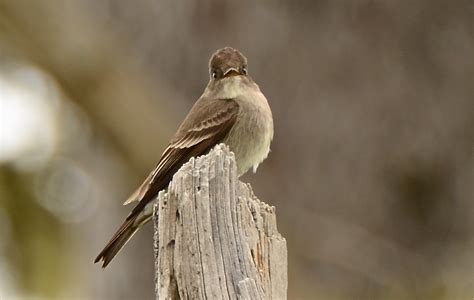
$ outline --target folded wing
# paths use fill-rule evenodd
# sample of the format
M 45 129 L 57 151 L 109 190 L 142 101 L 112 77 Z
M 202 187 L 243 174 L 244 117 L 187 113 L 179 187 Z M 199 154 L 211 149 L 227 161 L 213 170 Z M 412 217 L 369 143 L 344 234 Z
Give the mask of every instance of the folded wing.
M 203 155 L 215 145 L 222 141 L 233 126 L 239 111 L 239 106 L 233 99 L 226 99 L 210 102 L 207 106 L 205 102 L 202 106 L 192 110 L 202 117 L 199 122 L 189 122 L 190 116 L 187 117 L 181 126 L 176 135 L 164 152 L 158 164 L 143 183 L 127 200 L 124 204 L 128 204 L 132 202 L 139 201 L 138 205 L 134 208 L 129 217 L 135 214 L 142 209 L 150 201 L 156 197 L 157 193 L 167 185 L 176 171 L 186 162 L 192 157 Z

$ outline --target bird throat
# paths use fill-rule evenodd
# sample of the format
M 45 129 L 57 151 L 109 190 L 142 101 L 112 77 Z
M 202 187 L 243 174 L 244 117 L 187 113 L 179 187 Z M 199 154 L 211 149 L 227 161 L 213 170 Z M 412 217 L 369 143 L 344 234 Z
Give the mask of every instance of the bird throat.
M 227 77 L 220 80 L 219 85 L 215 90 L 216 94 L 215 95 L 216 98 L 221 98 L 225 99 L 236 98 L 240 96 L 247 91 L 248 91 L 248 87 L 243 80 L 243 76 L 230 76 L 232 77 Z

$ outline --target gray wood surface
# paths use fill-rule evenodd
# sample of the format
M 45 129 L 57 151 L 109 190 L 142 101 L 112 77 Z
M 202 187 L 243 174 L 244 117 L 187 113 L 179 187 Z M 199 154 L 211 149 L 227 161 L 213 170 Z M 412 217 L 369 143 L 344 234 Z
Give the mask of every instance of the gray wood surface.
M 286 299 L 287 289 L 287 257 L 286 240 L 277 232 L 275 208 L 263 203 L 255 197 L 250 186 L 237 180 L 234 154 L 223 144 L 217 146 L 207 155 L 191 160 L 176 173 L 167 191 L 161 191 L 154 212 L 155 239 L 156 295 L 157 299 Z

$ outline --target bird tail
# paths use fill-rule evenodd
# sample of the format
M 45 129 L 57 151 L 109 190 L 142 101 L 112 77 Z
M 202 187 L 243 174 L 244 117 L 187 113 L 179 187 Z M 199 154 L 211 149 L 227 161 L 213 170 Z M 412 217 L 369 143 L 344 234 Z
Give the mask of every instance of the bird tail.
M 143 223 L 144 222 L 137 222 L 138 215 L 127 219 L 121 226 L 109 242 L 99 254 L 94 261 L 94 263 L 101 261 L 103 261 L 102 268 L 105 268 L 110 262 L 125 245 L 138 230 Z

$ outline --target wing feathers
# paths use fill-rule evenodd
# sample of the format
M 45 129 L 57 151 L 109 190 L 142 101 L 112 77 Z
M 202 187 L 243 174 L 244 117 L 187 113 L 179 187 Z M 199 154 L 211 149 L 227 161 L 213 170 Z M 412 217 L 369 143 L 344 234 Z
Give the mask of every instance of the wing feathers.
M 168 183 L 163 184 L 163 182 L 156 184 L 156 182 L 169 178 L 170 180 L 174 172 L 192 156 L 197 156 L 203 154 L 216 144 L 222 141 L 234 124 L 239 110 L 239 105 L 233 100 L 227 99 L 217 103 L 223 107 L 218 107 L 218 112 L 213 114 L 209 113 L 216 110 L 207 109 L 209 116 L 187 130 L 180 128 L 181 132 L 179 132 L 164 152 L 157 166 L 149 175 L 143 183 L 124 203 L 124 205 L 137 201 L 143 201 L 148 202 L 151 200 L 146 197 L 151 193 L 156 193 L 165 187 Z M 132 212 L 131 216 L 139 207 L 144 206 L 141 202 Z

